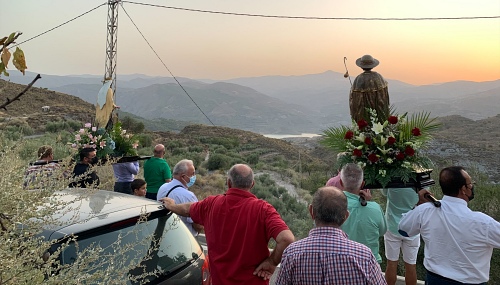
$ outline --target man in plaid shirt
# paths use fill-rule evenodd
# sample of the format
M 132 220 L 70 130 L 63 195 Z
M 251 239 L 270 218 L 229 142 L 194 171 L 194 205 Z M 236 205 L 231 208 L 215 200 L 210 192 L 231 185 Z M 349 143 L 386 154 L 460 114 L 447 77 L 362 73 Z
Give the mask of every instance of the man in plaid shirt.
M 314 195 L 312 204 L 308 208 L 316 227 L 310 231 L 308 237 L 293 243 L 286 248 L 283 254 L 280 271 L 277 278 L 276 285 L 323 284 L 341 284 L 345 285 L 352 284 L 387 284 L 376 259 L 368 247 L 359 243 L 349 240 L 347 236 L 340 228 L 349 215 L 347 208 L 347 198 L 342 191 L 334 187 L 322 187 Z

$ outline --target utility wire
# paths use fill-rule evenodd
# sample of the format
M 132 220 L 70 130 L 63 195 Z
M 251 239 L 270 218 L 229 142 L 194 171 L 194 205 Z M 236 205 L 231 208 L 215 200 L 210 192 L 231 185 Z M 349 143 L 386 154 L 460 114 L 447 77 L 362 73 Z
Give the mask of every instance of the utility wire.
M 11 47 L 15 47 L 20 45 L 24 43 L 34 39 L 49 32 L 54 30 L 79 18 L 99 8 L 104 5 L 107 5 L 107 3 L 102 3 L 96 7 L 73 18 L 44 32 L 28 39 L 14 45 Z
M 481 16 L 459 17 L 439 17 L 433 18 L 429 17 L 417 18 L 379 18 L 357 17 L 327 17 L 305 16 L 297 16 L 275 15 L 254 14 L 244 13 L 240 13 L 217 11 L 196 9 L 176 7 L 145 3 L 130 1 L 120 1 L 122 2 L 139 5 L 161 8 L 195 12 L 228 15 L 239 16 L 256 17 L 269 18 L 292 19 L 320 20 L 350 20 L 373 21 L 409 21 L 432 20 L 465 20 L 488 19 L 493 19 L 500 18 L 500 15 L 494 16 Z
M 207 119 L 213 126 L 216 126 L 193 99 L 186 90 L 177 79 L 166 65 L 152 46 L 141 31 L 124 8 L 122 2 L 124 1 L 120 2 L 120 3 L 123 10 L 132 23 L 143 38 L 157 57 L 161 62 L 166 69 L 177 83 L 185 93 L 191 100 L 199 110 Z

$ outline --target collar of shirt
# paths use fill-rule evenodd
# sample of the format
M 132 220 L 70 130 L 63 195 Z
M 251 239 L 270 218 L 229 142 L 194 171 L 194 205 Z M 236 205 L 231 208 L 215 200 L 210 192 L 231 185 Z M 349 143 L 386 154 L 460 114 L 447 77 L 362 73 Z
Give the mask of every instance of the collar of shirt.
M 464 200 L 460 198 L 450 196 L 446 195 L 444 195 L 442 199 L 442 201 L 445 201 L 449 203 L 453 203 L 465 206 L 467 207 L 467 202 Z
M 169 186 L 172 186 L 168 189 L 171 189 L 176 186 L 179 185 L 186 189 L 187 189 L 182 182 L 175 178 L 173 178 L 171 182 L 170 181 Z
M 329 235 L 333 235 L 341 237 L 347 239 L 348 237 L 346 233 L 339 228 L 331 227 L 318 227 L 311 229 L 309 233 L 310 236 Z
M 359 195 L 354 194 L 347 191 L 343 191 L 348 199 L 349 198 L 359 199 Z
M 231 188 L 227 190 L 226 195 L 231 195 L 238 196 L 244 198 L 252 197 L 257 198 L 256 196 L 249 191 L 242 190 L 237 188 Z

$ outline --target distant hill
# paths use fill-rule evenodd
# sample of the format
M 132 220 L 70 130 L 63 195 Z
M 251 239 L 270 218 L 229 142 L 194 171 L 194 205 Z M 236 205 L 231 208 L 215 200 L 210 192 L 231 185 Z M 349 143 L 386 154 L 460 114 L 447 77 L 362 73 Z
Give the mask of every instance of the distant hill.
M 500 159 L 500 127 L 500 115 L 493 116 L 485 119 L 474 120 L 457 115 L 438 117 L 442 125 L 440 129 L 433 135 L 435 139 L 428 151 L 434 161 L 447 165 L 458 164 L 476 168 L 488 174 L 491 180 L 500 183 L 500 167 L 498 163 Z M 89 123 L 94 116 L 95 106 L 77 97 L 39 87 L 33 87 L 17 101 L 7 106 L 7 110 L 0 110 L 0 128 L 7 126 L 16 120 L 24 120 L 36 131 L 44 132 L 44 125 L 48 122 L 53 122 L 65 120 L 75 120 Z M 286 144 L 276 143 L 277 140 L 265 138 L 261 135 L 232 128 L 201 126 L 188 126 L 194 123 L 164 119 L 157 119 L 151 120 L 139 117 L 120 111 L 120 116 L 130 116 L 144 123 L 147 129 L 155 131 L 179 131 L 180 136 L 169 133 L 163 137 L 161 132 L 156 135 L 168 140 L 183 139 L 189 142 L 189 134 L 196 134 L 200 136 L 225 137 L 240 137 L 243 143 L 263 145 L 272 144 L 279 148 L 281 153 L 290 158 L 297 156 L 296 150 Z M 227 97 L 232 99 L 240 97 L 244 99 L 262 101 L 265 97 L 252 89 L 225 83 L 207 84 L 219 92 L 232 92 L 236 89 L 242 91 Z M 325 162 L 329 165 L 333 165 L 330 152 L 325 150 L 314 141 L 318 139 L 303 139 L 303 145 L 307 145 L 310 150 L 309 154 Z M 25 88 L 25 86 L 5 81 L 0 79 L 0 102 L 4 103 L 7 97 L 11 99 Z M 462 104 L 470 109 L 475 101 L 469 102 L 465 99 L 457 99 L 457 106 Z M 479 96 L 490 97 L 494 100 L 498 100 L 495 91 L 479 93 Z M 51 106 L 50 112 L 42 112 L 42 106 Z M 165 85 L 155 85 L 147 88 L 165 88 Z M 273 102 L 271 97 L 268 103 L 271 107 Z M 229 107 L 231 101 L 227 100 Z M 484 104 L 484 108 L 490 107 Z
M 124 111 L 149 119 L 161 118 L 196 122 L 211 125 L 210 120 L 215 126 L 224 126 L 264 133 L 297 133 L 309 131 L 315 124 L 309 117 L 310 110 L 301 106 L 287 103 L 278 99 L 262 94 L 250 88 L 234 84 L 221 82 L 210 84 L 193 81 L 183 83 L 184 88 L 190 96 L 189 98 L 178 85 L 173 83 L 163 84 L 154 84 L 146 87 L 136 88 L 125 88 L 118 86 L 116 103 Z M 55 90 L 77 96 L 89 102 L 95 102 L 97 94 L 100 88 L 100 84 L 73 84 L 54 88 Z M 206 114 L 210 121 L 199 110 L 197 106 Z M 195 101 L 196 105 L 192 102 L 191 98 Z
M 350 123 L 348 97 L 351 83 L 339 72 L 327 71 L 322 73 L 297 76 L 270 76 L 230 79 L 223 82 L 207 79 L 196 80 L 185 78 L 178 78 L 185 89 L 200 108 L 210 119 L 216 125 L 248 130 L 261 133 L 319 133 L 328 127 Z M 386 78 L 389 84 L 390 101 L 400 113 L 407 112 L 430 111 L 432 116 L 445 116 L 458 115 L 475 120 L 483 119 L 497 115 L 500 98 L 500 80 L 485 82 L 458 81 L 431 85 L 417 86 Z M 118 75 L 117 104 L 121 106 L 123 111 L 149 119 L 189 121 L 206 124 L 210 123 L 191 100 L 171 77 L 153 77 L 141 74 Z M 34 85 L 77 96 L 91 103 L 95 103 L 97 93 L 101 85 L 101 77 L 89 75 L 58 76 L 42 75 L 42 79 Z M 27 83 L 34 75 L 28 73 L 25 78 L 13 72 L 10 81 Z

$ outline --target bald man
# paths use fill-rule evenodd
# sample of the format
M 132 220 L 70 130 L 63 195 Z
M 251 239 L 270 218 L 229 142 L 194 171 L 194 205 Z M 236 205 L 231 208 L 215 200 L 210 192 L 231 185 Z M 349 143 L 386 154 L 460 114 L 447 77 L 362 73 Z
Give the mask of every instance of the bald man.
M 163 158 L 165 154 L 165 148 L 163 144 L 159 144 L 154 147 L 153 156 L 145 162 L 144 167 L 144 177 L 147 184 L 147 188 L 146 197 L 150 199 L 157 200 L 157 194 L 159 189 L 163 184 L 171 181 L 172 177 L 171 170 L 166 160 Z
M 283 251 L 294 240 L 294 236 L 273 206 L 249 192 L 254 185 L 254 175 L 252 169 L 246 164 L 235 164 L 228 172 L 227 184 L 229 188 L 225 194 L 209 197 L 199 202 L 179 204 L 175 205 L 174 199 L 166 198 L 161 199 L 167 209 L 182 216 L 190 216 L 195 223 L 204 225 L 210 259 L 210 268 L 213 284 L 244 284 L 248 285 L 267 284 L 276 267 L 280 262 Z M 271 237 L 276 241 L 276 248 L 269 254 L 268 243 Z

